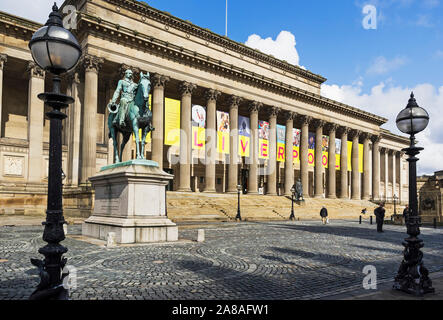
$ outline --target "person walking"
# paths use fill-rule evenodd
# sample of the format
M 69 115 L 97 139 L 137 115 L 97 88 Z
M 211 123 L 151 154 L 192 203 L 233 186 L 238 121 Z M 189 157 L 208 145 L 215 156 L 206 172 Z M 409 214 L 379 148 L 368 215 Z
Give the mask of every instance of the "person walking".
M 377 207 L 374 211 L 374 215 L 376 216 L 377 232 L 383 232 L 382 228 L 383 228 L 384 219 L 385 215 L 385 210 L 384 208 L 385 204 L 383 203 L 381 203 L 379 207 Z
M 327 210 L 324 205 L 320 211 L 320 214 L 322 221 L 323 224 L 325 224 L 329 221 L 328 220 L 327 218 L 328 214 Z
M 405 224 L 407 224 L 407 220 L 410 213 L 409 211 L 410 211 L 409 207 L 407 204 L 405 208 L 403 211 L 403 216 Z

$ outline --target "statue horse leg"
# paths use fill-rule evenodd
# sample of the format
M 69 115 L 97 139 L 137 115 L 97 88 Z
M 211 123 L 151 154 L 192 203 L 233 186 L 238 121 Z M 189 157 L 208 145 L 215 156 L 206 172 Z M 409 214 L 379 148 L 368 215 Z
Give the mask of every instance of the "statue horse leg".
M 141 147 L 141 151 L 143 158 L 144 160 L 145 158 L 145 151 L 146 139 L 147 135 L 150 131 L 150 125 L 148 124 L 147 126 L 142 129 L 142 136 Z
M 114 163 L 119 163 L 120 161 L 120 159 L 118 149 L 118 144 L 116 136 L 117 132 L 117 131 L 113 124 L 113 121 L 115 117 L 115 114 L 111 114 L 108 119 L 109 137 L 110 138 L 113 140 L 114 152 L 114 156 L 113 154 L 114 159 Z
M 123 132 L 123 140 L 120 147 L 121 147 L 120 153 L 122 158 L 123 158 L 123 151 L 125 146 L 129 140 L 131 136 L 132 133 L 130 132 Z
M 140 153 L 140 142 L 139 131 L 138 120 L 136 116 L 134 114 L 130 113 L 130 118 L 132 125 L 133 133 L 135 137 L 136 145 L 136 159 L 143 159 L 143 158 Z

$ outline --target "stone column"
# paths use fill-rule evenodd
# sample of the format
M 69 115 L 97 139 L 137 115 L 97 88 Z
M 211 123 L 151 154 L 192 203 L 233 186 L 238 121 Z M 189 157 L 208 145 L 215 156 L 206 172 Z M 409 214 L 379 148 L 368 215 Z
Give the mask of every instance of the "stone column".
M 285 113 L 286 125 L 285 148 L 285 195 L 291 196 L 292 194 L 291 190 L 294 184 L 295 184 L 294 180 L 293 157 L 293 126 L 294 120 L 296 116 L 296 112 L 288 111 Z
M 323 198 L 323 176 L 322 153 L 322 144 L 323 128 L 325 121 L 317 119 L 314 122 L 314 126 L 316 130 L 315 147 L 315 163 L 314 172 L 315 184 L 314 182 L 315 189 L 314 198 Z
M 381 149 L 380 147 L 381 162 L 381 166 L 383 169 L 383 175 L 381 178 L 383 179 L 384 185 L 384 199 L 382 200 L 386 200 L 388 195 L 387 196 L 388 184 L 388 160 L 387 162 L 388 153 L 387 155 L 388 151 L 387 148 L 383 147 Z
M 403 194 L 403 176 L 402 172 L 403 168 L 403 161 L 402 161 L 404 154 L 404 152 L 399 152 L 398 156 L 398 160 L 397 165 L 398 163 L 399 184 L 399 204 L 400 204 L 404 201 Z
M 212 89 L 208 89 L 205 93 L 205 97 L 207 101 L 207 106 L 206 119 L 207 126 L 205 132 L 206 132 L 205 155 L 205 188 L 204 192 L 215 193 L 216 191 L 216 163 L 217 147 L 216 140 L 217 142 L 216 119 L 216 101 L 221 92 Z
M 84 57 L 83 62 L 85 70 L 84 110 L 83 115 L 82 142 L 81 146 L 82 150 L 81 175 L 81 183 L 88 183 L 88 178 L 96 174 L 96 155 L 97 133 L 97 115 L 98 93 L 98 73 L 100 68 L 104 61 L 104 59 L 87 54 Z
M 230 126 L 230 153 L 228 173 L 228 193 L 237 193 L 238 177 L 238 109 L 241 102 L 242 98 L 235 96 L 231 96 L 229 100 L 230 110 L 229 108 Z
M 328 125 L 329 135 L 328 158 L 328 192 L 327 197 L 333 199 L 337 198 L 336 193 L 336 155 L 335 157 L 336 151 L 336 144 L 335 146 L 336 132 L 338 125 L 336 124 L 332 124 L 332 123 Z
M 348 150 L 347 146 L 348 136 L 350 129 L 346 127 L 340 127 L 341 135 L 341 140 L 340 163 L 340 167 L 341 187 L 340 198 L 343 199 L 347 199 L 349 198 L 348 191 L 348 167 L 347 169 L 348 154 L 347 150 Z
M 372 145 L 372 199 L 375 200 L 379 200 L 380 198 L 380 152 L 379 148 L 380 136 L 378 135 L 373 135 L 371 138 L 373 144 Z
M 259 149 L 258 126 L 258 114 L 259 110 L 262 106 L 262 103 L 254 101 L 251 104 L 249 108 L 250 116 L 251 135 L 250 150 L 250 164 L 249 168 L 248 189 L 248 194 L 258 194 L 258 163 Z
M 300 169 L 301 179 L 303 190 L 303 198 L 309 198 L 309 176 L 308 153 L 308 144 L 309 128 L 309 124 L 312 120 L 312 117 L 308 116 L 301 116 L 301 131 L 300 154 Z
M 196 87 L 196 85 L 188 82 L 182 82 L 179 86 L 179 91 L 181 95 L 181 103 L 180 124 L 181 128 L 180 133 L 180 147 L 179 162 L 180 160 L 179 169 L 179 184 L 178 191 L 185 192 L 191 192 L 191 175 L 192 139 L 192 127 L 191 123 L 192 101 L 192 92 Z
M 354 200 L 359 200 L 361 199 L 360 190 L 360 183 L 359 160 L 359 155 L 358 151 L 359 137 L 361 133 L 361 131 L 357 130 L 352 130 L 352 165 L 352 179 L 351 194 L 351 198 Z
M 44 110 L 44 102 L 36 97 L 41 93 L 45 92 L 45 72 L 32 61 L 28 62 L 29 81 L 28 94 L 28 140 L 29 144 L 28 163 L 28 182 L 33 183 L 40 183 L 43 176 L 46 176 L 46 173 L 42 172 L 43 162 L 43 132 Z
M 156 74 L 151 75 L 151 82 L 153 89 L 152 103 L 153 125 L 155 129 L 151 134 L 152 140 L 152 160 L 158 163 L 160 169 L 163 170 L 163 140 L 164 130 L 163 126 L 164 110 L 164 90 L 166 82 L 170 79 L 164 75 Z
M 70 93 L 74 99 L 74 103 L 69 106 L 69 117 L 64 121 L 69 121 L 69 128 L 68 136 L 69 134 L 68 155 L 68 172 L 67 176 L 69 184 L 77 186 L 79 184 L 80 152 L 81 134 L 80 130 L 81 126 L 82 107 L 79 88 L 80 84 L 79 73 L 75 72 L 68 77 L 68 85 L 71 88 Z
M 277 116 L 280 110 L 278 107 L 271 107 L 269 113 L 269 121 L 270 127 L 269 134 L 270 132 L 269 141 L 269 152 L 268 171 L 267 169 L 268 174 L 267 195 L 277 195 L 277 165 L 276 161 L 277 143 L 276 127 L 277 123 Z
M 110 113 L 108 107 L 107 109 L 107 105 L 112 98 L 114 91 L 113 84 L 112 86 L 111 81 L 107 81 L 106 86 L 105 102 L 106 102 L 105 114 L 104 125 L 105 130 L 104 131 L 104 142 L 107 146 L 108 147 L 108 151 L 107 164 L 109 165 L 114 163 L 114 150 L 113 143 L 112 139 L 109 138 L 109 132 L 108 121 Z
M 3 82 L 3 70 L 4 66 L 7 61 L 7 55 L 5 54 L 0 54 L 0 127 L 2 123 L 2 100 Z M 0 133 L 1 131 L 1 126 L 0 128 Z
M 363 184 L 362 188 L 363 194 L 363 200 L 369 200 L 370 198 L 370 177 L 371 171 L 369 157 L 370 159 L 369 152 L 370 154 L 369 135 L 368 133 L 364 133 L 362 134 L 363 142 Z

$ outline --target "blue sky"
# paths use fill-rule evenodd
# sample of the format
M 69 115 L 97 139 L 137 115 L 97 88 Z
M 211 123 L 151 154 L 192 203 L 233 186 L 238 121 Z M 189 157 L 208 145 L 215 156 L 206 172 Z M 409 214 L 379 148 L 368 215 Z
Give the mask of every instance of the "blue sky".
M 441 114 L 443 106 L 443 0 L 292 0 L 228 0 L 229 38 L 304 67 L 327 78 L 327 82 L 322 86 L 321 95 L 385 117 L 390 120 L 383 127 L 401 135 L 395 125 L 395 118 L 399 111 L 406 106 L 410 92 L 414 91 L 418 103 L 429 112 L 431 120 L 427 129 L 418 136 L 419 144 L 425 148 L 420 157 L 418 168 L 419 174 L 431 174 L 435 171 L 443 169 L 443 118 Z M 223 35 L 225 31 L 225 0 L 148 0 L 149 5 Z M 0 10 L 40 22 L 45 23 L 53 0 L 0 0 Z M 365 29 L 362 24 L 365 15 L 362 11 L 366 5 L 373 5 L 377 11 L 377 29 Z

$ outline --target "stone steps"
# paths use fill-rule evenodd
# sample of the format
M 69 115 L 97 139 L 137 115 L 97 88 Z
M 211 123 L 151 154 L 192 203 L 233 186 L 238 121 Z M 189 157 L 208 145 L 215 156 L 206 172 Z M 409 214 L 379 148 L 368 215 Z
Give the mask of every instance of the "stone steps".
M 167 192 L 168 217 L 174 221 L 230 221 L 234 220 L 237 213 L 237 194 L 215 194 L 199 193 Z M 366 207 L 368 214 L 372 213 L 376 205 L 369 201 L 361 200 L 319 199 L 306 199 L 304 203 L 298 204 L 294 204 L 294 212 L 296 219 L 305 220 L 320 219 L 319 212 L 323 205 L 328 209 L 329 219 L 349 219 L 358 220 L 362 209 Z M 287 220 L 291 212 L 291 197 L 279 196 L 245 195 L 241 195 L 241 215 L 243 220 L 253 221 L 256 220 Z

